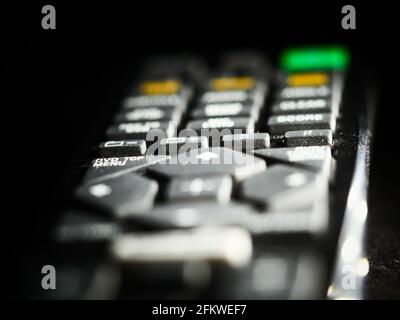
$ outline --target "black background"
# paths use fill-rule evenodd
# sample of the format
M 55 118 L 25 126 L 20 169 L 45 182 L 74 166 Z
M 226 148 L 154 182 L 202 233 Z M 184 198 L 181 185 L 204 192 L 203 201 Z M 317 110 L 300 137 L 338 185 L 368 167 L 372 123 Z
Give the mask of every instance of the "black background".
M 370 68 L 375 77 L 378 96 L 378 109 L 371 172 L 370 250 L 372 261 L 371 298 L 400 298 L 398 281 L 400 272 L 399 215 L 398 197 L 400 190 L 398 182 L 399 172 L 398 69 L 398 23 L 395 5 L 389 3 L 353 3 L 357 12 L 357 30 L 345 30 L 341 28 L 341 9 L 347 2 L 274 1 L 208 2 L 204 1 L 160 2 L 156 1 L 108 2 L 20 2 L 10 5 L 1 5 L 2 60 L 2 74 L 5 81 L 2 103 L 3 159 L 5 163 L 2 167 L 8 179 L 3 192 L 6 196 L 3 213 L 5 217 L 4 230 L 6 248 L 12 251 L 6 265 L 15 270 L 27 250 L 40 249 L 40 239 L 33 236 L 40 226 L 36 222 L 54 218 L 43 209 L 59 190 L 59 182 L 74 155 L 79 154 L 104 128 L 103 118 L 113 109 L 140 58 L 148 54 L 162 52 L 190 52 L 212 56 L 220 50 L 250 47 L 266 51 L 274 61 L 279 50 L 287 46 L 326 43 L 344 43 L 366 68 Z M 46 4 L 55 5 L 57 13 L 57 30 L 43 30 L 41 26 L 41 7 Z

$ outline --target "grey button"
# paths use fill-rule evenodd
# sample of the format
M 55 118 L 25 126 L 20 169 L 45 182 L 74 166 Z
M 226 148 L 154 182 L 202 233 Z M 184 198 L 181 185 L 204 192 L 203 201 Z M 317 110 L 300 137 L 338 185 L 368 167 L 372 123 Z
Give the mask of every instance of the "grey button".
M 268 133 L 250 133 L 246 134 L 242 134 L 224 135 L 222 139 L 225 147 L 234 149 L 240 151 L 251 151 L 257 149 L 262 149 L 269 148 L 270 144 L 270 138 Z
M 111 247 L 111 251 L 114 258 L 119 262 L 133 264 L 141 264 L 148 263 L 153 264 L 173 263 L 198 261 L 211 262 L 215 262 L 232 267 L 242 267 L 246 265 L 250 262 L 252 254 L 252 242 L 249 233 L 243 229 L 236 227 L 224 228 L 207 228 L 147 233 L 138 233 L 126 234 L 115 240 Z
M 279 99 L 289 99 L 312 98 L 323 98 L 330 97 L 332 93 L 332 86 L 322 85 L 320 86 L 300 86 L 292 87 L 290 86 L 282 88 L 279 94 Z
M 249 205 L 235 202 L 231 202 L 227 204 L 219 204 L 215 202 L 205 201 L 201 202 L 181 202 L 169 203 L 156 206 L 150 211 L 144 214 L 127 217 L 128 219 L 153 228 L 189 228 L 199 226 L 207 226 L 246 225 L 248 215 L 253 216 L 260 214 Z
M 107 135 L 108 139 L 113 140 L 143 139 L 145 139 L 149 131 L 156 129 L 161 130 L 164 134 L 165 137 L 172 137 L 176 123 L 169 121 L 147 121 L 145 122 L 126 122 L 117 124 L 110 127 L 107 131 Z
M 290 114 L 301 113 L 330 112 L 331 108 L 331 100 L 324 98 L 315 98 L 313 99 L 302 99 L 284 100 L 280 100 L 272 106 L 272 110 L 273 114 Z
M 155 173 L 170 178 L 180 178 L 186 176 L 199 176 L 217 174 L 226 174 L 230 175 L 236 180 L 242 180 L 265 170 L 266 166 L 264 161 L 247 154 L 225 148 L 211 148 L 207 149 L 196 149 L 186 153 L 182 153 L 162 163 L 156 164 L 148 169 Z
M 199 177 L 178 179 L 173 179 L 169 186 L 167 196 L 170 201 L 215 201 L 216 203 L 225 204 L 230 201 L 232 189 L 232 178 L 229 176 L 207 176 L 203 177 Z
M 274 148 L 258 150 L 254 150 L 254 155 L 266 159 L 270 163 L 278 162 L 281 163 L 285 163 L 304 167 L 313 170 L 319 171 L 326 166 L 330 167 L 332 157 L 331 156 L 331 151 L 330 147 L 326 146 L 308 146 L 306 147 L 280 148 Z
M 146 151 L 146 144 L 145 140 L 121 140 L 117 141 L 107 141 L 100 144 L 98 148 L 99 152 L 102 157 L 113 157 L 136 156 L 143 156 Z
M 327 145 L 331 145 L 333 139 L 331 130 L 321 130 L 315 129 L 317 130 L 307 130 L 293 131 L 289 131 L 285 133 L 285 142 L 288 147 L 307 146 Z
M 235 129 L 240 130 L 244 133 L 249 133 L 254 131 L 255 122 L 253 118 L 241 117 L 222 117 L 220 118 L 211 118 L 204 120 L 197 120 L 191 121 L 187 124 L 187 128 L 192 129 L 199 133 L 202 133 L 202 129 L 227 129 L 226 131 L 233 134 Z
M 267 207 L 269 211 L 290 210 L 300 210 L 309 207 L 313 203 L 315 195 L 318 191 L 317 188 L 317 175 L 310 171 L 283 165 L 274 165 L 264 172 L 245 180 L 241 186 L 241 193 L 243 198 L 250 200 Z
M 158 190 L 158 185 L 156 182 L 144 177 L 132 174 L 127 174 L 121 176 L 96 183 L 87 185 L 83 185 L 76 190 L 76 197 L 82 201 L 102 211 L 107 212 L 116 217 L 125 217 L 131 215 L 139 214 L 148 211 L 153 205 L 154 199 Z
M 182 111 L 179 108 L 171 106 L 167 106 L 163 107 L 156 107 L 136 108 L 118 113 L 114 120 L 117 122 L 130 122 L 153 121 L 172 121 L 179 122 L 180 120 Z
M 222 103 L 208 104 L 200 106 L 193 110 L 192 115 L 193 118 L 198 118 L 221 117 L 250 117 L 257 118 L 258 110 L 253 104 L 247 104 L 239 102 L 231 102 L 229 103 Z
M 268 125 L 271 133 L 274 134 L 283 134 L 288 131 L 304 130 L 319 129 L 327 129 L 334 130 L 334 119 L 331 114 L 317 113 L 310 113 L 308 114 L 295 114 L 281 115 L 271 116 L 268 121 Z
M 163 139 L 160 141 L 159 150 L 158 154 L 163 154 L 176 155 L 181 152 L 186 152 L 192 149 L 204 148 L 208 148 L 208 141 L 207 137 L 200 136 L 198 137 L 192 136 L 194 137 L 175 137 Z

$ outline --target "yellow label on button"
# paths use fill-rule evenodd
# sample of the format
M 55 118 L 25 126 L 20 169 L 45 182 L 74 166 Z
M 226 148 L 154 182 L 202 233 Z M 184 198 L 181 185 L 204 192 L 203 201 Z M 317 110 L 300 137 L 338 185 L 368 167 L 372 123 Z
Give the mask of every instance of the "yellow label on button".
M 250 89 L 254 87 L 254 79 L 251 77 L 226 77 L 222 78 L 216 78 L 212 80 L 211 81 L 211 89 L 215 91 L 234 90 L 245 90 Z
M 181 86 L 181 85 L 178 81 L 172 80 L 165 80 L 161 81 L 148 81 L 144 82 L 139 85 L 139 90 L 140 94 L 147 95 L 166 95 L 175 94 L 180 90 Z
M 294 86 L 292 87 L 301 86 L 317 86 L 324 85 L 328 84 L 329 80 L 329 76 L 325 73 L 301 73 L 299 74 L 293 74 L 288 76 L 287 78 L 287 82 L 289 86 Z

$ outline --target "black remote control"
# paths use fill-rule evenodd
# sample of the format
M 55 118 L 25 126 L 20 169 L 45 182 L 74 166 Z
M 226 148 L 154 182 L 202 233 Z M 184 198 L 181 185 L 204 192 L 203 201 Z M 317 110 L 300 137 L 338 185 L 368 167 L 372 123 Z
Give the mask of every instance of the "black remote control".
M 284 50 L 279 62 L 271 63 L 264 52 L 243 51 L 223 53 L 217 63 L 191 56 L 170 56 L 149 58 L 127 89 L 127 93 L 103 134 L 93 144 L 89 159 L 81 167 L 73 190 L 52 233 L 52 257 L 57 263 L 57 298 L 92 299 L 138 298 L 303 299 L 363 298 L 363 280 L 368 270 L 368 261 L 364 258 L 363 239 L 367 209 L 368 166 L 371 112 L 362 99 L 363 81 L 358 78 L 345 48 L 332 46 Z

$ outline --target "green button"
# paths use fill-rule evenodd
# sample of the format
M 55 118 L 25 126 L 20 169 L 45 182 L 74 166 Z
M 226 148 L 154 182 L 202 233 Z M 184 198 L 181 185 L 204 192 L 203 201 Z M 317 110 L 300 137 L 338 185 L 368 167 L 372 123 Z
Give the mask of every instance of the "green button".
M 298 71 L 322 69 L 344 70 L 348 65 L 350 60 L 349 52 L 343 47 L 336 46 L 334 47 L 324 47 L 302 48 L 293 48 L 285 50 L 280 57 L 280 66 L 287 71 Z

